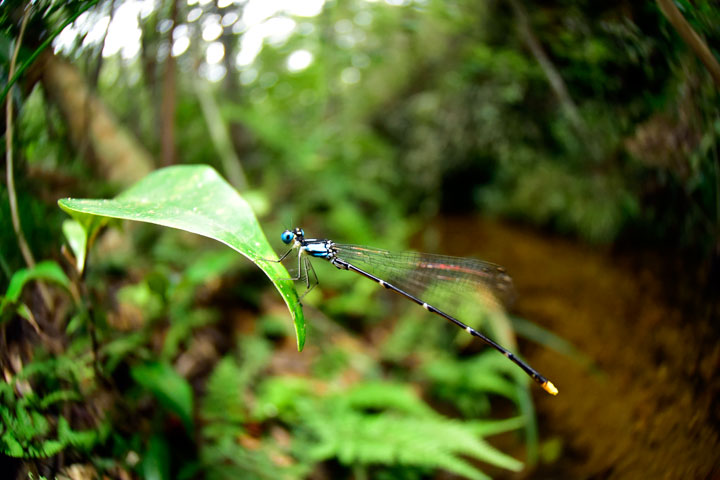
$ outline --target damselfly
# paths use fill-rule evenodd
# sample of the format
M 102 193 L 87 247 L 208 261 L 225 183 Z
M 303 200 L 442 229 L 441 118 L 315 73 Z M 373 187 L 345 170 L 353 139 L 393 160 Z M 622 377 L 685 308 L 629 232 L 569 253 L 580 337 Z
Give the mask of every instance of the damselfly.
M 277 261 L 282 261 L 297 249 L 298 270 L 296 280 L 304 279 L 306 283 L 306 293 L 317 284 L 317 276 L 308 257 L 323 258 L 339 269 L 353 271 L 378 283 L 383 287 L 407 298 L 421 306 L 426 310 L 442 317 L 482 340 L 500 352 L 517 365 L 550 394 L 555 395 L 559 392 L 552 383 L 529 365 L 502 346 L 478 331 L 420 298 L 430 289 L 451 294 L 459 289 L 483 291 L 490 291 L 499 296 L 509 294 L 512 290 L 512 281 L 503 268 L 493 264 L 473 259 L 418 253 L 396 253 L 363 246 L 338 244 L 326 239 L 306 239 L 301 228 L 282 232 L 281 240 L 292 248 Z

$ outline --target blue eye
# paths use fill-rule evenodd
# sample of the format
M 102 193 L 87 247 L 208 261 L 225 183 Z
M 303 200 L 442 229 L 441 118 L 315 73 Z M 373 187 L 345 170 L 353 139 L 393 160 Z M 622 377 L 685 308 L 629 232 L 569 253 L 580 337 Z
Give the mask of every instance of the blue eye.
M 299 229 L 300 236 L 303 237 L 304 237 L 304 231 L 303 229 Z
M 283 243 L 287 244 L 291 243 L 294 237 L 294 234 L 289 230 L 287 230 L 283 232 L 281 236 L 281 241 L 282 239 Z

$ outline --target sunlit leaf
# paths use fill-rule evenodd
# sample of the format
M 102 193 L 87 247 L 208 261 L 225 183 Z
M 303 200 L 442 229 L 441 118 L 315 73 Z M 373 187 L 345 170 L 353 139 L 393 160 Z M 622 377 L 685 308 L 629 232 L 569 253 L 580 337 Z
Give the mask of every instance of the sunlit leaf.
M 76 270 L 80 273 L 82 273 L 84 269 L 87 249 L 88 237 L 85 228 L 78 222 L 74 220 L 67 220 L 63 222 L 62 229 L 70 248 L 75 256 L 76 262 Z
M 176 228 L 215 239 L 233 248 L 258 265 L 273 282 L 288 306 L 294 320 L 298 349 L 302 350 L 305 340 L 305 325 L 302 310 L 293 284 L 288 279 L 289 275 L 282 265 L 264 260 L 278 257 L 268 242 L 250 206 L 212 167 L 202 165 L 168 167 L 154 172 L 112 200 L 66 198 L 58 201 L 60 207 L 84 225 L 88 224 L 87 217 L 91 215 L 145 222 Z

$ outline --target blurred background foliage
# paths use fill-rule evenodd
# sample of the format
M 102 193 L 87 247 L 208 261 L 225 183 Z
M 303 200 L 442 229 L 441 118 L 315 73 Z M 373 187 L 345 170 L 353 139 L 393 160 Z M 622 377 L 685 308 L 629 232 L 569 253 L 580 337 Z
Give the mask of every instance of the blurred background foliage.
M 305 299 L 311 348 L 297 358 L 287 315 L 259 275 L 235 253 L 198 238 L 142 225 L 104 232 L 91 252 L 87 272 L 72 271 L 61 255 L 63 214 L 55 205 L 59 197 L 110 197 L 156 168 L 175 164 L 212 164 L 251 203 L 271 239 L 283 229 L 302 224 L 308 234 L 389 248 L 440 250 L 429 220 L 449 216 L 497 215 L 600 245 L 626 244 L 681 250 L 712 263 L 720 254 L 719 81 L 662 12 L 664 2 L 364 0 L 254 0 L 0 1 L 0 80 L 16 115 L 3 117 L 4 132 L 12 124 L 15 191 L 0 183 L 0 291 L 7 292 L 13 276 L 27 266 L 11 218 L 9 196 L 14 196 L 27 245 L 37 259 L 54 259 L 66 272 L 36 273 L 52 288 L 50 305 L 33 287 L 3 304 L 2 450 L 6 466 L 23 475 L 54 475 L 71 467 L 121 478 L 134 475 L 151 478 L 432 478 L 438 468 L 469 478 L 508 474 L 522 465 L 483 440 L 486 435 L 515 430 L 502 445 L 532 468 L 542 451 L 526 380 L 493 351 L 479 354 L 440 322 L 417 321 L 417 313 L 376 294 L 377 286 L 318 266 L 322 286 Z M 713 2 L 673 2 L 717 64 L 720 41 L 720 8 Z M 508 326 L 492 324 L 496 335 L 513 342 Z M 20 70 L 12 91 L 9 77 Z

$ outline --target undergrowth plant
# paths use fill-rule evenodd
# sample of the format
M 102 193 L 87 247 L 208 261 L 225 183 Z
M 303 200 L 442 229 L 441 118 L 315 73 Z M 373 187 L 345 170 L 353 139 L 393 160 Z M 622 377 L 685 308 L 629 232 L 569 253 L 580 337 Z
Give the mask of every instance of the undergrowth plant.
M 81 391 L 81 380 L 87 380 L 91 375 L 88 362 L 66 356 L 43 361 L 37 360 L 27 365 L 10 383 L 0 382 L 0 417 L 2 421 L 0 428 L 0 451 L 5 455 L 18 458 L 46 458 L 54 456 L 67 449 L 86 454 L 107 439 L 111 426 L 109 422 L 103 421 L 91 428 L 76 431 L 71 427 L 67 407 L 85 401 L 85 396 Z

